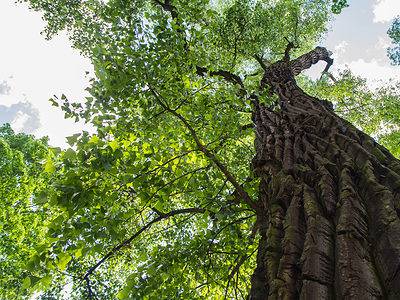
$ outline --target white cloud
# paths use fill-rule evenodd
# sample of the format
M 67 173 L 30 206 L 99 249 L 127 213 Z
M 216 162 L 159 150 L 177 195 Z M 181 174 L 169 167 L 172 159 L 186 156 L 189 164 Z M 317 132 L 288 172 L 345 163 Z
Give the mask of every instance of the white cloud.
M 341 54 L 345 52 L 346 52 L 346 47 L 350 44 L 346 41 L 342 41 L 339 43 L 334 47 L 335 53 Z
M 389 65 L 384 65 L 380 64 L 375 58 L 370 61 L 366 61 L 360 58 L 360 59 L 347 63 L 338 67 L 337 69 L 342 69 L 347 67 L 349 69 L 355 74 L 367 79 L 367 82 L 370 88 L 373 89 L 383 85 L 391 79 L 400 78 L 400 69 Z
M 10 87 L 8 95 L 4 93 L 0 96 L 0 105 L 9 107 L 22 101 L 29 101 L 39 112 L 37 117 L 42 125 L 33 132 L 39 137 L 46 135 L 50 137 L 50 144 L 57 146 L 66 146 L 65 137 L 81 131 L 83 128 L 88 131 L 88 127 L 80 123 L 76 123 L 70 119 L 65 121 L 63 112 L 58 108 L 52 107 L 48 101 L 54 94 L 59 96 L 63 93 L 72 101 L 83 101 L 86 95 L 85 88 L 89 85 L 88 78 L 85 78 L 85 71 L 92 71 L 93 68 L 89 60 L 84 58 L 75 50 L 71 48 L 70 43 L 65 34 L 60 34 L 50 41 L 46 41 L 40 33 L 45 25 L 39 13 L 28 10 L 26 6 L 21 4 L 16 5 L 11 1 L 2 0 L 0 4 L 0 40 L 2 45 L 0 49 L 0 83 L 5 79 Z M 13 124 L 16 130 L 20 130 L 26 122 L 27 117 L 19 114 L 17 119 L 13 120 Z M 38 113 L 32 111 L 31 115 Z
M 390 40 L 387 35 L 383 36 L 379 36 L 378 38 L 378 41 L 375 46 L 375 49 L 379 50 L 383 50 L 382 49 L 386 52 L 386 50 L 391 44 Z
M 33 133 L 38 129 L 41 125 L 39 117 L 39 113 L 36 107 L 34 107 L 29 101 L 24 101 L 13 104 L 9 106 L 4 105 L 0 105 L 0 124 L 10 123 L 13 129 L 18 132 Z
M 343 40 L 344 41 L 339 42 L 334 48 L 333 54 L 332 57 L 335 61 L 340 61 L 342 60 L 344 55 L 348 49 L 349 44 L 348 42 Z
M 377 0 L 377 3 L 374 5 L 373 10 L 374 18 L 374 22 L 388 22 L 390 21 L 397 16 L 400 15 L 400 1 L 398 0 Z

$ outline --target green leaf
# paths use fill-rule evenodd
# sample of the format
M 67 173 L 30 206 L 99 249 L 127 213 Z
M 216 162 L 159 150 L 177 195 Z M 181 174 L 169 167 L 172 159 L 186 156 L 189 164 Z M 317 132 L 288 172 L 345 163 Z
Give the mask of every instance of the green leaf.
M 74 144 L 78 141 L 77 140 L 81 135 L 82 134 L 79 133 L 75 134 L 71 136 L 66 137 L 68 144 L 71 146 L 76 145 Z
M 59 107 L 59 105 L 57 101 L 56 101 L 52 98 L 50 98 L 49 101 L 52 105 L 52 106 Z
M 60 253 L 58 257 L 57 266 L 61 271 L 65 270 L 69 262 L 71 261 L 72 257 L 67 253 Z
M 76 152 L 72 149 L 70 148 L 66 150 L 63 154 L 64 158 L 71 160 L 73 160 L 76 156 Z
M 129 291 L 125 289 L 120 290 L 117 294 L 117 298 L 121 300 L 128 299 L 129 299 Z
M 24 290 L 28 289 L 29 287 L 30 289 L 31 284 L 31 280 L 30 276 L 27 276 L 27 278 L 26 276 L 22 282 L 21 288 Z
M 50 174 L 55 172 L 56 169 L 54 164 L 52 160 L 50 159 L 49 159 L 45 162 L 44 167 L 45 172 L 50 173 Z
M 114 151 L 119 148 L 119 144 L 118 141 L 114 140 L 113 140 L 108 143 L 109 145 L 113 150 Z

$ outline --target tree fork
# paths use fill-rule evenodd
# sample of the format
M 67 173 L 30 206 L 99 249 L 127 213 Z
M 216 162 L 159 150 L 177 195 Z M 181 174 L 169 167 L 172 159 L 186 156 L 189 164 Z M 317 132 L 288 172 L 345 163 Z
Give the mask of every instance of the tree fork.
M 294 60 L 284 59 L 267 67 L 260 85 L 263 89 L 266 85 L 280 98 L 280 111 L 275 112 L 254 100 L 253 120 L 256 133 L 256 155 L 253 160 L 254 173 L 261 178 L 258 217 L 261 225 L 256 268 L 252 277 L 249 299 L 400 299 L 400 162 L 371 138 L 335 114 L 328 102 L 308 95 L 297 86 L 294 76 L 321 60 L 327 61 L 326 73 L 333 61 L 325 48 L 318 47 Z

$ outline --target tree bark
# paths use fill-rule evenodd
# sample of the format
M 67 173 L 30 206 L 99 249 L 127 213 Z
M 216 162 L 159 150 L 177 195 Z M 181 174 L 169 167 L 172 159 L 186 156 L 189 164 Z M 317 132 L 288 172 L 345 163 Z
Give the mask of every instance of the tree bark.
M 261 236 L 258 247 L 257 265 L 252 278 L 249 299 L 400 299 L 400 162 L 371 138 L 335 114 L 329 102 L 309 96 L 297 86 L 294 76 L 320 60 L 326 61 L 329 66 L 333 62 L 325 48 L 318 48 L 292 61 L 285 59 L 266 68 L 261 87 L 267 86 L 280 97 L 280 111 L 272 111 L 255 99 L 253 118 L 256 130 L 256 155 L 253 160 L 253 170 L 261 178 L 258 215 Z

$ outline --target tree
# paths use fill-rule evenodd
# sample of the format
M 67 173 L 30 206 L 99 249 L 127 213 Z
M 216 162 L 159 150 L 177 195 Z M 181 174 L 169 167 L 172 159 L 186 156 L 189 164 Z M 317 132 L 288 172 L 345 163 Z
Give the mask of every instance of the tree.
M 28 275 L 40 278 L 51 275 L 53 280 L 47 285 L 31 284 L 31 289 L 45 291 L 38 295 L 45 299 L 59 296 L 64 285 L 71 298 L 126 299 L 200 299 L 247 298 L 254 299 L 279 298 L 397 298 L 400 284 L 399 162 L 384 148 L 367 135 L 336 115 L 330 102 L 309 96 L 296 83 L 295 76 L 321 59 L 327 62 L 326 74 L 332 61 L 326 49 L 314 46 L 325 29 L 332 8 L 338 12 L 346 1 L 292 0 L 272 1 L 140 1 L 71 1 L 30 0 L 31 7 L 44 12 L 48 37 L 66 28 L 75 47 L 92 59 L 96 72 L 85 105 L 69 101 L 66 96 L 52 99 L 53 104 L 62 108 L 68 117 L 82 118 L 96 126 L 97 133 L 69 136 L 70 147 L 50 162 L 54 169 L 43 207 L 46 212 L 46 238 L 32 256 L 36 266 Z
M 39 206 L 43 203 L 39 194 L 46 181 L 46 177 L 43 173 L 43 163 L 50 155 L 45 139 L 37 140 L 27 134 L 15 134 L 8 123 L 0 127 L 0 196 L 1 200 L 0 219 L 0 272 L 1 276 L 0 281 L 0 297 L 4 299 L 17 299 L 17 291 L 25 289 L 40 279 L 34 276 L 30 277 L 26 269 L 30 255 L 34 253 L 36 243 L 43 238 L 43 232 L 37 229 L 42 228 L 42 223 L 45 218 Z M 38 197 L 33 198 L 34 193 L 38 193 Z M 51 166 L 44 164 L 47 169 Z
M 388 54 L 393 64 L 399 65 L 400 63 L 400 17 L 397 17 L 393 22 L 390 29 L 388 30 L 388 34 L 391 38 L 394 45 L 394 46 L 389 48 L 388 50 Z

